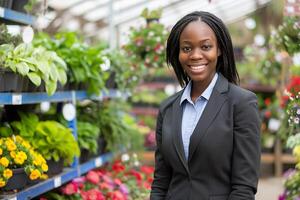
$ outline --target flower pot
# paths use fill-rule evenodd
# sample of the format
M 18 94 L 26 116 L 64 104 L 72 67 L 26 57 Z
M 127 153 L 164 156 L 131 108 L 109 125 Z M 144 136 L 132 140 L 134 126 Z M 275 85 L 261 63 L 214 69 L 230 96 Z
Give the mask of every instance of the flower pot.
M 98 146 L 97 155 L 99 155 L 104 154 L 107 150 L 106 151 L 107 142 L 106 142 L 104 137 L 102 136 L 100 136 L 97 140 Z
M 27 183 L 29 178 L 28 177 L 24 170 L 24 168 L 20 168 L 16 169 L 12 169 L 13 173 L 13 175 L 8 181 L 6 185 L 6 186 L 2 189 L 6 191 L 11 190 L 17 190 L 21 189 L 25 187 Z
M 47 160 L 48 168 L 48 172 L 46 173 L 50 176 L 58 174 L 62 172 L 64 167 L 64 159 L 60 159 L 59 161 L 54 161 L 52 158 L 51 160 Z
M 20 12 L 26 13 L 26 9 L 25 11 L 24 7 L 28 2 L 28 0 L 14 0 L 12 4 L 12 10 L 14 10 Z
M 105 84 L 106 88 L 112 89 L 116 89 L 117 87 L 117 85 L 115 81 L 115 72 L 111 72 L 110 75 Z
M 24 88 L 24 83 L 23 85 L 24 79 L 24 77 L 15 73 L 10 70 L 6 69 L 0 67 L 0 92 L 22 92 L 22 91 Z
M 89 160 L 93 157 L 93 154 L 87 149 L 83 149 L 79 150 L 81 151 L 79 159 L 79 162 L 82 163 L 87 162 Z
M 1 0 L 0 3 L 0 7 L 11 9 L 12 8 L 13 0 Z

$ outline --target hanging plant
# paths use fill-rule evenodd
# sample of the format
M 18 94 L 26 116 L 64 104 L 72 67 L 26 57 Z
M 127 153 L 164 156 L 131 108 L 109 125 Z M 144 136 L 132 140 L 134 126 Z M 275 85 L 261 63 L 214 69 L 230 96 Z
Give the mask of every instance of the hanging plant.
M 282 25 L 280 25 L 276 31 L 274 31 L 271 37 L 271 43 L 273 43 L 277 49 L 288 51 L 287 52 L 291 55 L 292 55 L 298 52 L 300 52 L 300 19 L 296 17 L 286 17 Z
M 145 25 L 137 28 L 131 27 L 129 35 L 129 41 L 124 47 L 124 48 L 132 62 L 137 65 L 143 65 L 149 68 L 157 68 L 165 66 L 165 45 L 168 34 L 168 32 L 164 25 L 157 21 L 153 21 Z M 145 10 L 143 16 L 145 20 L 153 17 L 151 16 L 155 16 L 154 14 L 150 14 L 151 12 Z M 159 17 L 161 15 L 155 15 Z

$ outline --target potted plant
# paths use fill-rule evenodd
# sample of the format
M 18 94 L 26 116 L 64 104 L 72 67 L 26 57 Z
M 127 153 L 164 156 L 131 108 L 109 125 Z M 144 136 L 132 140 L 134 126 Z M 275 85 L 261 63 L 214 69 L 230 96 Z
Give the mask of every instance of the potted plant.
M 81 38 L 79 38 L 75 32 L 62 32 L 56 34 L 54 38 L 50 38 L 49 36 L 44 33 L 38 34 L 35 38 L 33 42 L 35 46 L 44 46 L 47 50 L 51 51 L 55 51 L 66 63 L 69 71 L 68 72 L 69 89 L 75 90 L 82 89 L 86 89 L 89 94 L 100 94 L 101 89 L 105 88 L 105 82 L 110 75 L 101 69 L 100 65 L 104 63 L 101 53 L 104 47 L 100 46 L 89 46 L 84 43 Z
M 0 138 L 0 188 L 7 190 L 20 189 L 24 187 L 28 181 L 27 176 L 28 176 L 30 180 L 44 179 L 47 178 L 45 172 L 49 169 L 45 159 L 40 154 L 35 151 L 28 141 L 19 136 L 13 136 L 11 137 L 6 137 Z
M 15 47 L 11 44 L 4 44 L 0 45 L 0 60 L 1 66 L 13 72 L 29 79 L 34 85 L 39 86 L 41 85 L 41 81 L 43 80 L 45 84 L 46 91 L 48 95 L 52 95 L 55 91 L 57 87 L 57 82 L 59 82 L 63 85 L 66 83 L 67 79 L 66 71 L 67 67 L 65 63 L 55 52 L 46 50 L 44 47 L 40 46 L 35 48 L 30 44 L 22 43 Z
M 128 43 L 124 45 L 123 49 L 124 48 L 132 62 L 132 64 L 140 65 L 144 65 L 149 68 L 159 68 L 165 66 L 165 45 L 168 34 L 168 32 L 164 25 L 157 22 L 153 22 L 137 28 L 131 27 L 129 35 L 129 39 Z
M 80 149 L 81 152 L 80 161 L 82 163 L 88 160 L 92 155 L 96 155 L 97 154 L 98 146 L 97 140 L 100 134 L 100 129 L 96 126 L 88 122 L 78 121 L 77 124 L 77 134 L 78 142 Z
M 65 127 L 61 124 L 55 121 L 40 121 L 36 115 L 29 113 L 28 114 L 20 113 L 21 121 L 16 121 L 11 123 L 12 127 L 19 132 L 21 136 L 27 139 L 38 152 L 46 159 L 49 166 L 49 170 L 48 174 L 55 174 L 61 172 L 64 164 L 69 166 L 73 161 L 74 157 L 80 155 L 80 152 L 77 141 L 75 139 L 70 129 Z M 52 164 L 56 165 L 60 163 L 60 167 L 53 172 Z

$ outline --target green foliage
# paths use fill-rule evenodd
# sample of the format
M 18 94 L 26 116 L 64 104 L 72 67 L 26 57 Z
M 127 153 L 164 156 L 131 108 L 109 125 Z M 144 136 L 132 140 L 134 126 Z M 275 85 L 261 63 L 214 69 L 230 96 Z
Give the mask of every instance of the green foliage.
M 7 26 L 5 24 L 1 24 L 0 27 L 0 44 L 12 44 L 16 46 L 22 42 L 22 39 L 20 35 L 15 35 L 17 36 L 11 35 L 12 34 L 8 33 Z
M 48 95 L 52 95 L 56 90 L 57 86 L 57 82 L 59 82 L 63 85 L 66 83 L 67 79 L 66 71 L 67 67 L 63 59 L 57 55 L 54 51 L 47 51 L 44 47 L 40 46 L 34 47 L 30 44 L 22 43 L 15 47 L 11 44 L 4 44 L 0 45 L 0 62 L 3 67 L 9 69 L 15 73 L 28 77 L 33 84 L 37 86 L 40 86 L 42 79 L 45 84 L 46 91 Z
M 80 148 L 86 149 L 94 153 L 95 155 L 97 152 L 98 147 L 97 140 L 98 138 L 100 133 L 100 129 L 96 126 L 88 122 L 77 121 L 77 131 L 78 143 Z
M 134 89 L 140 82 L 142 78 L 146 71 L 143 65 L 139 65 L 135 66 L 130 63 L 130 58 L 129 60 L 123 52 L 116 50 L 109 52 L 108 53 L 104 55 L 109 59 L 110 63 L 110 74 L 114 76 L 114 80 L 117 84 L 117 88 L 121 91 L 130 91 Z
M 124 147 L 128 149 L 135 150 L 141 149 L 143 145 L 143 136 L 139 133 L 135 120 L 131 116 L 127 114 L 121 102 L 115 102 L 111 100 L 108 102 L 91 102 L 83 107 L 78 107 L 78 116 L 79 120 L 86 121 L 94 124 L 98 126 L 100 130 L 100 135 L 104 137 L 104 138 L 107 143 L 107 150 L 111 151 L 115 151 L 120 150 L 120 147 Z
M 140 103 L 153 104 L 158 106 L 162 101 L 168 97 L 168 96 L 164 91 L 158 90 L 154 90 L 146 89 L 146 88 L 140 91 L 135 92 L 131 97 L 131 101 L 134 103 Z
M 21 121 L 16 121 L 11 123 L 11 125 L 16 132 L 25 139 L 27 139 L 35 149 L 39 152 L 48 160 L 53 159 L 57 162 L 60 158 L 64 158 L 66 164 L 71 164 L 75 156 L 79 156 L 80 153 L 78 145 L 70 129 L 65 127 L 59 123 L 55 121 L 44 121 L 40 122 L 37 116 L 33 114 L 28 114 L 20 113 Z
M 300 52 L 300 26 L 299 17 L 285 17 L 284 20 L 283 24 L 279 26 L 277 30 L 273 32 L 271 39 L 271 43 L 275 45 L 276 48 L 287 51 L 291 56 L 295 53 Z
M 101 54 L 103 47 L 99 46 L 91 46 L 87 45 L 79 38 L 75 32 L 63 32 L 61 33 L 57 33 L 53 39 L 44 33 L 41 33 L 34 39 L 33 43 L 37 46 L 43 45 L 47 50 L 55 51 L 58 55 L 64 59 L 67 64 L 69 70 L 68 77 L 69 82 L 78 86 L 79 84 L 84 83 L 88 87 L 87 90 L 89 94 L 96 93 L 94 94 L 99 94 L 100 90 L 105 87 L 105 82 L 108 78 L 109 74 L 103 71 L 100 66 L 103 62 Z
M 157 9 L 153 10 L 150 11 L 148 8 L 146 8 L 142 11 L 141 15 L 143 18 L 148 19 L 157 19 L 161 18 L 162 12 L 162 8 Z

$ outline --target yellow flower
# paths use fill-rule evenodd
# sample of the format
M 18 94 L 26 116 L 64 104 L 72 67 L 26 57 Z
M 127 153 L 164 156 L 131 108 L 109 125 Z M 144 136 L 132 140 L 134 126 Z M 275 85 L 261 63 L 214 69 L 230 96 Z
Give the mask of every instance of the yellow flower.
M 2 157 L 0 160 L 0 164 L 5 167 L 7 167 L 9 165 L 9 161 L 6 157 Z
M 30 175 L 30 179 L 33 180 L 35 180 L 41 176 L 41 174 L 39 170 L 36 169 L 32 171 Z
M 4 187 L 6 184 L 6 183 L 1 177 L 0 179 L 0 187 Z
M 30 149 L 31 148 L 30 144 L 26 141 L 23 141 L 22 144 L 26 149 Z
M 3 153 L 3 151 L 0 147 L 0 155 L 4 154 Z
M 14 158 L 16 157 L 16 152 L 15 151 L 11 151 L 10 154 L 11 157 Z
M 7 179 L 8 179 L 13 175 L 13 171 L 9 169 L 5 169 L 3 173 L 3 176 Z
M 17 150 L 15 149 L 17 148 L 15 144 L 12 140 L 8 140 L 5 142 L 5 146 L 6 145 L 8 150 L 11 151 Z
M 17 164 L 22 165 L 24 163 L 24 159 L 22 157 L 18 156 L 17 156 L 14 158 L 14 162 Z
M 17 157 L 18 155 L 25 160 L 27 159 L 27 156 L 25 152 L 21 151 L 19 153 L 18 151 Z
M 0 145 L 4 144 L 3 143 L 3 139 L 1 137 L 0 141 Z
M 24 141 L 22 137 L 18 135 L 16 136 L 15 137 L 17 142 L 22 143 Z
M 296 145 L 298 146 L 294 147 L 293 152 L 294 155 L 299 158 L 300 156 L 300 145 Z
M 42 166 L 41 167 L 44 172 L 47 172 L 48 170 L 48 165 L 46 164 L 42 164 Z

